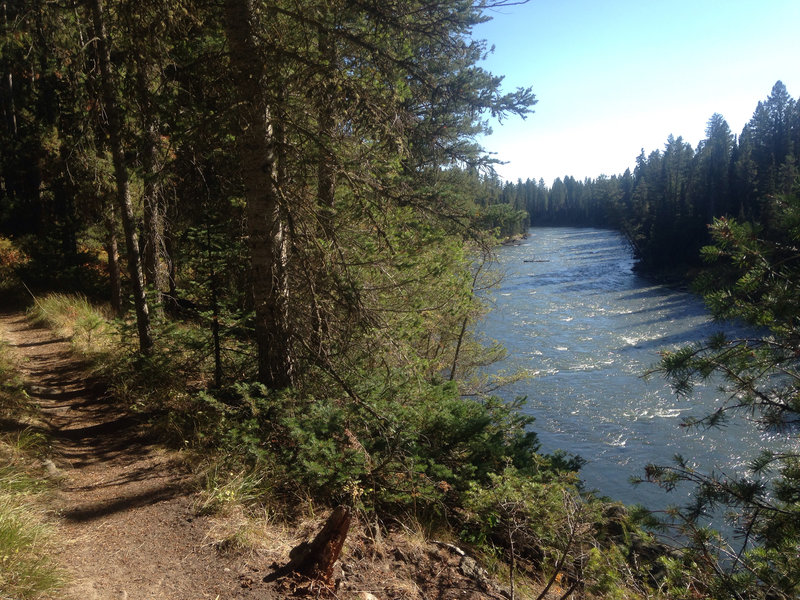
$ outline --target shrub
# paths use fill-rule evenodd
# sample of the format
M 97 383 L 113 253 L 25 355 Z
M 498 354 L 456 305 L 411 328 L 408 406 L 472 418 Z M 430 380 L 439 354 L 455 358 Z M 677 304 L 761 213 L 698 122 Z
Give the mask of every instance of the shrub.
M 0 237 L 0 294 L 5 304 L 19 304 L 28 296 L 18 272 L 28 264 L 30 260 L 26 253 L 18 247 L 16 243 L 4 237 Z
M 490 483 L 490 475 L 509 462 L 528 473 L 544 464 L 535 454 L 538 444 L 535 434 L 525 429 L 532 419 L 520 413 L 521 400 L 508 404 L 494 397 L 484 400 L 459 398 L 455 385 L 448 384 L 396 389 L 392 398 L 359 398 L 311 397 L 295 391 L 272 392 L 257 384 L 239 384 L 216 393 L 202 392 L 195 396 L 193 405 L 184 418 L 199 444 L 221 447 L 230 466 L 267 467 L 278 482 L 275 490 L 290 494 L 308 494 L 324 502 L 345 502 L 388 516 L 413 512 L 417 517 L 442 515 L 460 503 L 462 495 L 474 484 Z
M 576 476 L 572 473 L 554 473 L 543 459 L 537 474 L 524 474 L 510 464 L 498 474 L 489 474 L 490 485 L 473 485 L 466 496 L 465 506 L 468 511 L 463 537 L 479 546 L 502 549 L 510 563 L 512 588 L 517 567 L 521 561 L 530 571 L 544 573 L 546 580 L 538 599 L 546 597 L 548 592 L 558 582 L 568 590 L 560 597 L 566 598 L 577 589 L 606 598 L 623 598 L 631 582 L 624 577 L 628 569 L 622 548 L 614 543 L 600 544 L 600 529 L 604 526 L 603 506 L 601 502 L 579 496 Z

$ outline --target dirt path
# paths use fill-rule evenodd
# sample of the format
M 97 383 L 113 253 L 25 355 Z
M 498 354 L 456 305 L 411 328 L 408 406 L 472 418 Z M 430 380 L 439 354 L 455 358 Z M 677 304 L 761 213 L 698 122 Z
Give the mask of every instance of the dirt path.
M 274 597 L 261 584 L 265 559 L 256 555 L 232 557 L 218 552 L 207 533 L 212 525 L 208 518 L 197 516 L 190 475 L 174 455 L 151 442 L 137 422 L 113 404 L 100 383 L 88 376 L 85 365 L 71 353 L 68 341 L 56 339 L 50 330 L 31 326 L 20 313 L 0 315 L 0 337 L 10 345 L 19 358 L 30 396 L 41 405 L 46 428 L 53 441 L 52 464 L 47 465 L 51 475 L 60 479 L 54 509 L 57 513 L 63 553 L 59 558 L 72 579 L 63 596 L 76 600 L 215 600 Z
M 191 475 L 175 453 L 164 449 L 147 437 L 147 430 L 109 397 L 101 382 L 91 377 L 87 368 L 71 351 L 68 340 L 57 339 L 49 329 L 32 327 L 21 313 L 0 313 L 0 339 L 8 343 L 18 358 L 29 395 L 41 406 L 44 429 L 52 443 L 51 464 L 44 463 L 48 473 L 59 481 L 53 505 L 63 551 L 58 558 L 69 575 L 69 584 L 60 599 L 76 600 L 277 600 L 298 595 L 291 581 L 263 582 L 264 576 L 273 572 L 269 565 L 287 560 L 288 546 L 284 531 L 264 529 L 264 549 L 235 553 L 221 552 L 211 532 L 220 524 L 199 514 Z M 472 560 L 436 544 L 416 542 L 400 535 L 376 544 L 355 533 L 349 539 L 338 576 L 342 588 L 328 596 L 311 593 L 306 597 L 331 597 L 340 599 L 421 600 L 498 600 L 504 597 Z

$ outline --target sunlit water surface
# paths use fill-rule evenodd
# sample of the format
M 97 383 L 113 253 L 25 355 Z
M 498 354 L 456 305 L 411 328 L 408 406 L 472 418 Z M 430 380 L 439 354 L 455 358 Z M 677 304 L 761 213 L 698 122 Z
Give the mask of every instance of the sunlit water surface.
M 479 328 L 484 337 L 500 341 L 508 350 L 508 358 L 493 369 L 528 369 L 535 376 L 502 391 L 503 397 L 528 396 L 527 411 L 537 419 L 533 426 L 546 453 L 560 448 L 579 455 L 588 461 L 581 472 L 588 488 L 630 503 L 641 503 L 655 509 L 685 499 L 668 495 L 651 485 L 631 486 L 630 477 L 642 475 L 646 463 L 667 464 L 679 453 L 706 470 L 742 471 L 761 448 L 772 446 L 780 440 L 742 421 L 709 431 L 679 427 L 683 417 L 707 415 L 723 398 L 714 385 L 698 388 L 690 399 L 677 398 L 663 379 L 656 377 L 645 380 L 641 375 L 659 360 L 659 352 L 705 338 L 723 327 L 713 322 L 699 297 L 654 284 L 632 272 L 634 262 L 625 240 L 615 232 L 594 229 L 534 228 L 520 246 L 502 247 L 498 253 L 504 281 L 491 292 L 492 309 Z

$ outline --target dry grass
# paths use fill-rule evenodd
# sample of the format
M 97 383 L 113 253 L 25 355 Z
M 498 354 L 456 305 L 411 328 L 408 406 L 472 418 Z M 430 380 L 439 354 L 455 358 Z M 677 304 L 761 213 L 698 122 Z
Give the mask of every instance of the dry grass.
M 40 506 L 40 496 L 50 488 L 43 478 L 39 460 L 47 453 L 48 441 L 44 435 L 24 426 L 20 416 L 34 413 L 23 387 L 23 382 L 11 358 L 3 345 L 0 349 L 0 410 L 5 418 L 16 415 L 19 428 L 14 427 L 0 435 L 0 517 L 0 597 L 21 600 L 45 597 L 62 586 L 62 575 L 48 555 L 53 551 L 51 530 L 44 511 Z
M 34 323 L 49 327 L 59 336 L 70 339 L 75 349 L 84 354 L 93 354 L 111 351 L 115 344 L 114 327 L 108 310 L 92 304 L 85 296 L 55 293 L 35 299 L 35 303 L 28 313 L 29 317 Z
M 3 465 L 0 469 L 0 597 L 21 600 L 45 597 L 62 586 L 64 578 L 49 555 L 55 551 L 52 530 L 41 502 L 41 496 L 50 489 L 34 465 L 40 464 L 32 460 L 32 455 L 42 455 L 45 445 L 41 435 L 26 430 L 17 433 L 4 435 L 0 442 L 0 461 Z

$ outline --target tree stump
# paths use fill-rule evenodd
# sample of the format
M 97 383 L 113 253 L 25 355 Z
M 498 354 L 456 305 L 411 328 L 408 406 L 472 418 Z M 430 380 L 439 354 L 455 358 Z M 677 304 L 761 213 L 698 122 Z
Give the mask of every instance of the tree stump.
M 340 554 L 352 520 L 352 514 L 350 508 L 345 506 L 339 506 L 332 513 L 321 530 L 312 542 L 304 542 L 293 549 L 290 553 L 290 562 L 281 569 L 281 574 L 296 573 L 327 584 L 331 584 L 334 565 Z

